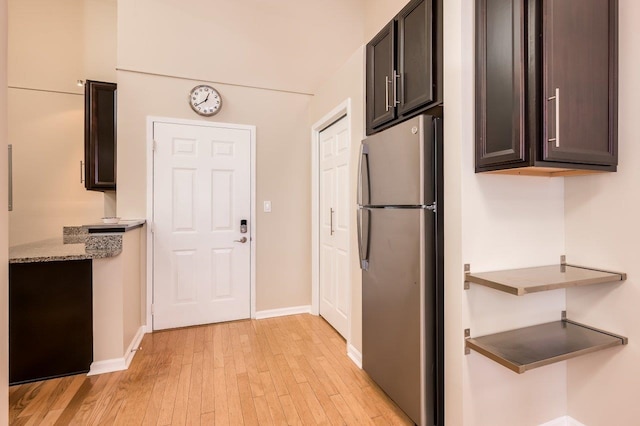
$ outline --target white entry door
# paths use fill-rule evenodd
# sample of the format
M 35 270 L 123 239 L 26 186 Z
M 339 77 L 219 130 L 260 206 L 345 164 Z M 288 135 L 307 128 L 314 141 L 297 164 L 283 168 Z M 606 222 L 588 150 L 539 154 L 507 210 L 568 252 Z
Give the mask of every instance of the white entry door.
M 251 128 L 217 127 L 154 122 L 154 126 L 153 235 L 153 326 L 154 330 L 249 318 L 251 302 L 251 240 L 250 236 L 251 192 L 251 150 L 252 132 Z M 246 221 L 246 233 L 241 232 L 241 221 Z
M 319 307 L 320 315 L 328 321 L 343 337 L 347 337 L 349 317 L 349 294 L 350 290 L 348 245 L 349 233 L 349 210 L 348 206 L 349 194 L 349 150 L 350 140 L 346 118 L 342 118 L 320 133 L 319 147 L 320 171 L 320 200 L 319 204 L 320 232 L 320 275 L 319 279 L 320 301 Z

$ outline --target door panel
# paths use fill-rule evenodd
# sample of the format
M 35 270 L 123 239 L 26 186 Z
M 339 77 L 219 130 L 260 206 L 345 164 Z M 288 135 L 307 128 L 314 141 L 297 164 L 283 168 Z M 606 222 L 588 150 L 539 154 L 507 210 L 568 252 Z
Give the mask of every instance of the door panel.
M 154 137 L 156 144 L 154 155 L 154 225 L 153 326 L 154 330 L 248 318 L 250 314 L 250 272 L 251 266 L 250 233 L 240 234 L 240 220 L 250 218 L 251 198 L 250 179 L 251 167 L 251 133 L 249 129 L 154 123 Z M 248 238 L 245 243 L 238 241 L 244 236 Z
M 433 168 L 434 134 L 433 123 L 430 116 L 418 116 L 384 131 L 368 137 L 363 142 L 365 153 L 363 172 L 368 173 L 368 177 L 360 181 L 368 187 L 359 191 L 362 195 L 361 204 L 366 205 L 378 206 L 387 205 L 422 205 L 434 201 L 433 189 L 434 185 Z
M 350 142 L 347 119 L 343 118 L 320 133 L 320 240 L 320 302 L 319 306 L 320 314 L 341 334 L 346 338 L 348 334 L 350 290 L 348 251 L 349 237 L 349 160 L 349 150 Z
M 609 96 L 610 90 L 615 84 L 615 35 L 613 30 L 617 12 L 614 0 L 550 0 L 544 2 L 543 19 L 545 81 L 544 86 L 545 123 L 544 160 L 591 164 L 615 165 L 617 160 L 614 148 L 616 96 Z
M 524 131 L 525 108 L 524 61 L 524 41 L 525 33 L 523 0 L 479 0 L 477 8 L 477 29 L 476 98 L 476 168 L 500 164 L 523 162 L 526 158 Z
M 366 100 L 367 114 L 367 127 L 369 131 L 388 122 L 396 117 L 396 109 L 393 103 L 393 92 L 391 84 L 394 79 L 395 61 L 395 21 L 391 21 L 388 25 L 384 27 L 378 35 L 368 43 L 366 48 L 367 80 Z
M 403 209 L 373 208 L 369 211 L 369 259 L 368 270 L 363 271 L 363 368 L 380 387 L 418 424 L 432 424 L 433 414 L 432 410 L 426 413 L 427 421 L 423 419 L 423 401 L 433 400 L 434 331 L 435 325 L 433 312 L 435 284 L 434 247 L 434 214 L 423 209 Z M 430 401 L 427 406 L 434 406 Z
M 434 50 L 433 41 L 433 0 L 422 0 L 411 2 L 398 16 L 398 40 L 399 52 L 398 67 L 400 76 L 399 87 L 400 96 L 397 114 L 401 115 L 433 101 L 434 95 L 433 54 Z

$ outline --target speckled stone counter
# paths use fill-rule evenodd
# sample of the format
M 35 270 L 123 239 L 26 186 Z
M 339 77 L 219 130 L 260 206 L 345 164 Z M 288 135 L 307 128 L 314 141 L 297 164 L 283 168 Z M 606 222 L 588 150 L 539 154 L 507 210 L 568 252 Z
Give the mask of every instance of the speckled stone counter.
M 42 262 L 77 260 L 103 258 L 116 256 L 122 252 L 122 240 L 121 235 L 118 243 L 117 236 L 95 236 L 95 238 L 108 238 L 109 242 L 97 242 L 90 246 L 85 247 L 85 243 L 68 244 L 64 244 L 62 238 L 55 238 L 14 246 L 9 248 L 9 263 L 19 263 Z

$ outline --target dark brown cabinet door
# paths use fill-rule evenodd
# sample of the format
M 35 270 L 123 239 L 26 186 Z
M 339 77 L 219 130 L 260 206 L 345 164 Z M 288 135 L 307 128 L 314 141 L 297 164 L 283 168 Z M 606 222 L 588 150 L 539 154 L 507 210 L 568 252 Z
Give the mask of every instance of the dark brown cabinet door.
M 523 0 L 478 0 L 476 22 L 478 33 L 476 41 L 476 115 L 477 119 L 476 132 L 476 168 L 525 161 L 524 121 L 525 117 L 524 46 L 525 35 L 524 30 L 524 7 Z
M 395 63 L 395 21 L 392 21 L 368 43 L 366 49 L 367 85 L 366 96 L 367 132 L 388 122 L 396 117 L 395 99 L 394 94 L 397 98 L 397 93 L 392 86 L 396 78 Z
M 543 40 L 544 86 L 543 94 L 544 115 L 544 131 L 543 152 L 545 161 L 560 161 L 574 163 L 617 165 L 616 138 L 616 68 L 617 61 L 616 42 L 617 1 L 604 0 L 545 0 L 543 4 Z
M 434 26 L 433 13 L 433 0 L 417 0 L 409 3 L 400 13 L 397 18 L 398 26 L 398 75 L 393 82 L 399 94 L 398 99 L 398 114 L 402 115 L 434 101 L 434 72 L 433 61 L 434 43 L 433 30 Z
M 117 85 L 113 83 L 100 82 L 87 80 L 85 88 L 85 189 L 103 191 L 116 189 L 116 101 Z

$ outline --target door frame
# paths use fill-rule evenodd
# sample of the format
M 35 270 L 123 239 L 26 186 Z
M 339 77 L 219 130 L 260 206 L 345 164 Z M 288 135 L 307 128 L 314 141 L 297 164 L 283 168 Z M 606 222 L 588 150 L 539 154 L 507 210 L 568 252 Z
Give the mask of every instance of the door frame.
M 254 319 L 256 311 L 256 247 L 257 243 L 256 236 L 256 148 L 256 126 L 197 120 L 152 116 L 147 116 L 146 146 L 147 182 L 147 203 L 146 210 L 147 230 L 146 249 L 147 253 L 146 280 L 146 328 L 148 332 L 153 331 L 152 305 L 153 301 L 154 243 L 152 228 L 153 226 L 154 184 L 154 157 L 153 153 L 154 137 L 154 123 L 161 123 L 207 127 L 226 128 L 248 130 L 250 134 L 250 197 L 251 202 L 250 217 L 250 239 L 251 243 L 250 256 L 250 318 Z
M 319 212 L 320 202 L 320 185 L 319 176 L 320 162 L 319 151 L 320 133 L 339 119 L 344 116 L 347 121 L 347 129 L 349 136 L 349 145 L 348 149 L 349 167 L 348 178 L 349 194 L 351 195 L 351 155 L 352 150 L 351 98 L 347 98 L 313 125 L 311 131 L 311 166 L 312 170 L 311 191 L 312 236 L 311 241 L 312 265 L 312 296 L 311 313 L 319 316 L 320 294 L 320 252 L 319 248 L 320 240 L 320 216 Z M 347 308 L 348 312 L 348 327 L 346 339 L 349 346 L 351 339 L 352 311 L 352 296 L 353 284 L 351 278 L 351 268 L 350 266 L 348 283 L 349 287 Z M 348 215 L 349 236 L 347 246 L 347 258 L 351 259 L 352 248 L 351 239 L 351 214 Z M 349 197 L 349 204 L 351 201 L 351 196 Z

